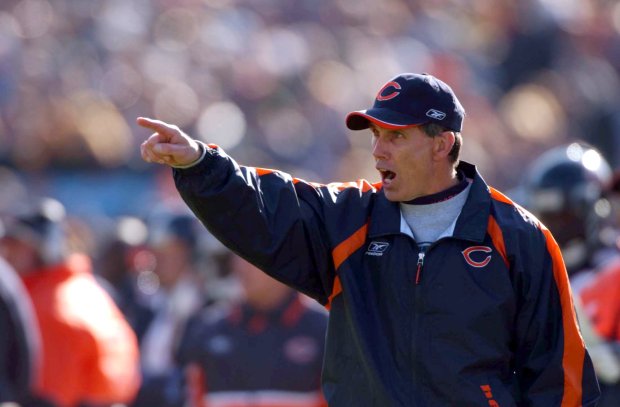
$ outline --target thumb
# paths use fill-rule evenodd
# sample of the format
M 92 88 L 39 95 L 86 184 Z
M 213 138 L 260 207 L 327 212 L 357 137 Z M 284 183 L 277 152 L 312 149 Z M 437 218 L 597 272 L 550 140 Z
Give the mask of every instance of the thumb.
M 194 141 L 191 141 L 187 144 L 158 143 L 152 147 L 152 151 L 160 163 L 166 163 L 170 165 L 186 165 L 196 161 L 200 156 L 200 149 L 198 143 Z
M 159 143 L 153 146 L 153 151 L 158 154 L 165 155 L 173 155 L 173 156 L 181 154 L 186 154 L 189 147 L 186 145 L 181 145 L 169 143 Z

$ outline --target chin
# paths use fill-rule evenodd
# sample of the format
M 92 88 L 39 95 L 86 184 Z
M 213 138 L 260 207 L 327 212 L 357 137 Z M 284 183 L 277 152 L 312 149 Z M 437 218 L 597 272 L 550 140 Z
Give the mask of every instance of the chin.
M 394 202 L 398 202 L 403 201 L 402 197 L 400 197 L 397 193 L 388 191 L 384 189 L 384 194 L 386 198 L 390 201 Z

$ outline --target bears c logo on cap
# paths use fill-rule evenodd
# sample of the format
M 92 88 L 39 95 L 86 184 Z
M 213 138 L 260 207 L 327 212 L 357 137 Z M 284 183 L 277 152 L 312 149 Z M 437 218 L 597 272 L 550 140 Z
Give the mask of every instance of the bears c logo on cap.
M 391 82 L 386 83 L 379 91 L 376 98 L 379 101 L 384 101 L 392 99 L 400 94 L 399 90 L 401 90 L 402 89 L 400 84 L 394 81 L 389 81 Z M 386 95 L 383 95 L 383 93 L 386 89 L 391 87 L 392 87 L 398 90 L 394 91 Z
M 377 92 L 372 107 L 368 109 L 350 112 L 345 119 L 347 127 L 352 130 L 360 130 L 367 129 L 372 122 L 385 127 L 391 127 L 395 129 L 432 122 L 436 122 L 450 131 L 461 132 L 463 119 L 465 114 L 464 110 L 453 91 L 447 84 L 431 75 L 426 74 L 404 73 L 388 80 Z

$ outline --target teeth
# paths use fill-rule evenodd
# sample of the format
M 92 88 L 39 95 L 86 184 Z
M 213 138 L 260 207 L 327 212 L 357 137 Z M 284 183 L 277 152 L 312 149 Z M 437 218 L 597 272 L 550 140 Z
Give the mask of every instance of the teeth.
M 380 172 L 383 182 L 389 183 L 390 182 L 394 179 L 396 175 L 394 172 L 384 168 L 379 167 L 375 168 Z

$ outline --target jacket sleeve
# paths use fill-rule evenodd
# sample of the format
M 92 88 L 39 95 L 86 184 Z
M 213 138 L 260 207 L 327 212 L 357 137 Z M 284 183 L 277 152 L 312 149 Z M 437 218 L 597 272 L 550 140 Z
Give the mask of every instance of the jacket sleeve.
M 520 258 L 514 261 L 522 276 L 517 285 L 520 294 L 515 336 L 516 337 L 515 370 L 522 397 L 522 406 L 553 406 L 562 407 L 595 406 L 600 393 L 590 357 L 585 347 L 577 322 L 567 272 L 558 246 L 548 229 L 538 223 L 538 229 L 527 238 L 522 240 Z
M 231 250 L 282 282 L 310 296 L 322 304 L 326 304 L 333 288 L 335 272 L 331 254 L 331 245 L 325 223 L 333 223 L 326 207 L 337 199 L 327 186 L 322 186 L 295 179 L 283 172 L 240 166 L 217 146 L 207 147 L 207 154 L 204 160 L 190 169 L 174 169 L 173 174 L 177 188 L 185 202 L 215 237 Z

